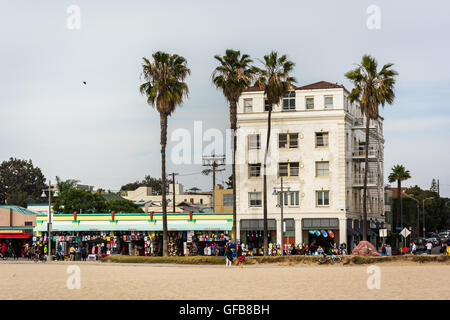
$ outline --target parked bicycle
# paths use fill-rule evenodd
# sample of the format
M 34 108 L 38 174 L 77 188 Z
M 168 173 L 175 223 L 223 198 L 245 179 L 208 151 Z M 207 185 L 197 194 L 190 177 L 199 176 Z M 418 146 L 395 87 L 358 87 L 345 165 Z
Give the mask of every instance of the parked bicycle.
M 319 264 L 332 263 L 340 263 L 342 262 L 342 258 L 340 256 L 332 254 L 330 255 L 329 255 L 324 254 L 319 257 L 318 262 Z

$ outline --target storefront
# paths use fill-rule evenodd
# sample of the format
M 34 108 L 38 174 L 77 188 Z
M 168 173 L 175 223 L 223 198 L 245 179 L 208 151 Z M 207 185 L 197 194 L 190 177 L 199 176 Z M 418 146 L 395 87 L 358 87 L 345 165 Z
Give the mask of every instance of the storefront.
M 57 246 L 61 243 L 62 253 L 66 255 L 71 246 L 76 248 L 85 247 L 88 254 L 104 255 L 117 254 L 151 256 L 158 256 L 162 255 L 163 246 L 162 213 L 136 214 L 112 214 L 54 214 L 52 228 L 52 254 L 56 253 Z M 208 244 L 217 244 L 225 242 L 230 239 L 232 227 L 232 214 L 226 213 L 168 213 L 168 246 L 170 255 L 188 255 L 193 246 L 197 247 L 196 254 L 204 254 L 204 247 Z M 34 241 L 38 244 L 47 242 L 47 215 L 37 215 L 37 225 L 34 229 L 35 234 Z
M 240 222 L 240 240 L 242 244 L 244 244 L 247 249 L 248 250 L 253 252 L 253 255 L 262 255 L 262 250 L 264 243 L 264 238 L 263 234 L 264 228 L 264 219 L 241 219 Z M 276 219 L 268 219 L 268 243 L 276 243 Z
M 2 205 L 0 208 L 0 245 L 5 244 L 10 252 L 11 255 L 24 256 L 28 245 L 32 244 L 32 238 L 33 228 L 36 223 L 36 213 L 33 212 L 22 207 L 11 205 Z
M 339 232 L 339 220 L 336 218 L 306 218 L 302 220 L 303 242 L 308 245 L 311 251 L 315 251 L 320 246 L 326 250 L 331 249 L 336 243 L 336 247 L 340 243 Z

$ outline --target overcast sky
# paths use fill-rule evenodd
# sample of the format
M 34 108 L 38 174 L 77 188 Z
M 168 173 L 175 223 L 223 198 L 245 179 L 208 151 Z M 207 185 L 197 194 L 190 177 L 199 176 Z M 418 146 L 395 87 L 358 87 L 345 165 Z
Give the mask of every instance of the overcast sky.
M 385 118 L 385 177 L 394 164 L 404 164 L 413 177 L 406 184 L 429 188 L 432 178 L 440 179 L 441 195 L 450 196 L 450 94 L 450 40 L 449 1 L 373 0 L 284 1 L 242 0 L 215 1 L 211 0 L 131 1 L 13 1 L 1 0 L 0 18 L 0 109 L 0 161 L 13 157 L 30 159 L 43 170 L 46 177 L 76 178 L 87 184 L 106 189 L 117 190 L 124 184 L 142 178 L 147 174 L 160 177 L 159 115 L 138 92 L 142 59 L 159 50 L 177 53 L 186 58 L 192 73 L 188 81 L 191 96 L 169 120 L 169 133 L 178 128 L 192 129 L 194 120 L 203 121 L 203 128 L 229 128 L 228 107 L 224 98 L 211 84 L 210 77 L 215 64 L 213 56 L 229 48 L 239 49 L 255 58 L 260 58 L 272 49 L 287 54 L 296 64 L 294 75 L 301 85 L 323 80 L 342 83 L 350 90 L 351 86 L 344 78 L 344 74 L 367 53 L 374 55 L 380 64 L 393 62 L 399 74 L 395 105 L 386 107 L 382 114 Z M 210 190 L 211 178 L 197 174 L 178 177 L 186 189 L 194 186 Z M 381 9 L 381 29 L 369 29 L 366 24 L 369 15 L 365 11 L 372 3 Z M 77 4 L 81 10 L 81 29 L 67 28 L 67 7 Z M 175 166 L 168 155 L 167 170 L 189 174 L 201 171 L 201 166 Z M 218 175 L 218 183 L 228 177 L 230 171 Z

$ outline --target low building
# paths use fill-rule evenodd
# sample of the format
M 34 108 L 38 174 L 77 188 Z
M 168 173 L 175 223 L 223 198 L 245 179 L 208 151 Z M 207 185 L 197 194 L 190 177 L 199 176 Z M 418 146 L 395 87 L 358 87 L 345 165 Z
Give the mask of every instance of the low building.
M 85 246 L 89 253 L 106 254 L 161 255 L 162 251 L 162 234 L 163 228 L 162 213 L 141 214 L 137 213 L 125 214 L 112 214 L 54 214 L 52 222 L 52 245 L 53 251 L 59 242 L 65 255 L 71 246 Z M 195 251 L 202 255 L 205 245 L 216 244 L 222 247 L 231 236 L 232 224 L 232 213 L 188 213 L 168 213 L 169 251 L 171 255 L 182 255 L 191 254 Z M 36 242 L 47 242 L 47 226 L 48 216 L 44 214 L 38 214 L 34 230 Z
M 31 240 L 33 228 L 36 224 L 36 213 L 24 208 L 19 206 L 9 205 L 2 205 L 0 208 L 0 243 L 7 242 L 11 243 L 15 245 L 22 245 Z

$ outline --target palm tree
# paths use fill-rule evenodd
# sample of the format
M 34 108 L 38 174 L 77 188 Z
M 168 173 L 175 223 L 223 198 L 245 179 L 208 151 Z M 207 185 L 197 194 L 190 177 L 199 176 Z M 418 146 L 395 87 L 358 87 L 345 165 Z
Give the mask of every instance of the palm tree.
M 391 68 L 394 64 L 390 63 L 386 64 L 378 72 L 377 68 L 377 61 L 369 55 L 363 55 L 361 64 L 344 75 L 354 84 L 354 87 L 349 95 L 350 102 L 360 100 L 361 111 L 366 118 L 365 161 L 363 199 L 363 240 L 367 242 L 367 187 L 368 165 L 368 158 L 370 123 L 370 119 L 377 120 L 379 117 L 379 105 L 392 104 L 395 98 L 394 88 L 395 82 L 395 76 L 399 74 Z
M 407 171 L 403 165 L 395 165 L 392 169 L 392 171 L 388 177 L 388 181 L 391 183 L 397 181 L 397 204 L 396 225 L 399 226 L 401 222 L 400 223 L 401 211 L 401 182 L 405 180 L 412 178 L 408 169 Z
M 227 49 L 224 56 L 216 55 L 213 57 L 220 63 L 213 72 L 212 77 L 212 81 L 216 88 L 222 90 L 223 94 L 229 103 L 230 125 L 233 136 L 233 159 L 232 164 L 233 198 L 233 240 L 236 239 L 236 225 L 237 221 L 236 216 L 236 194 L 235 163 L 236 149 L 237 109 L 237 105 L 239 98 L 244 90 L 250 86 L 257 71 L 255 67 L 251 66 L 252 61 L 249 55 L 245 54 L 241 55 L 240 51 L 229 49 Z
M 293 70 L 295 63 L 287 59 L 286 55 L 279 56 L 276 51 L 273 51 L 264 57 L 264 61 L 261 61 L 263 68 L 259 70 L 259 74 L 256 85 L 264 89 L 265 96 L 268 103 L 268 115 L 266 145 L 264 156 L 263 173 L 263 193 L 264 245 L 264 255 L 267 255 L 268 251 L 268 232 L 267 209 L 267 177 L 266 173 L 267 165 L 267 159 L 270 140 L 272 105 L 279 104 L 284 95 L 291 90 L 292 83 L 296 82 L 295 78 L 290 76 L 290 74 Z
M 144 62 L 142 66 L 143 70 L 142 74 L 146 82 L 140 86 L 140 92 L 147 97 L 147 103 L 156 108 L 160 115 L 160 134 L 162 179 L 162 200 L 163 222 L 163 255 L 168 256 L 167 216 L 166 187 L 166 171 L 165 162 L 167 138 L 167 119 L 175 110 L 178 105 L 182 104 L 183 100 L 188 94 L 188 87 L 184 80 L 190 74 L 190 70 L 187 66 L 186 59 L 181 56 L 158 51 L 152 55 L 154 61 L 149 61 L 146 57 L 143 58 Z

